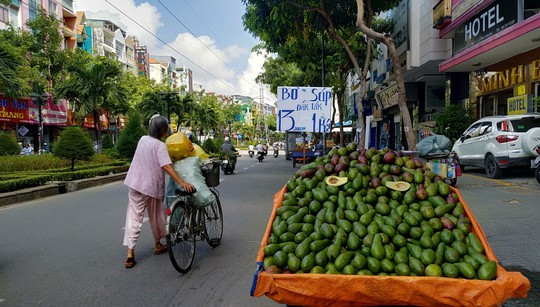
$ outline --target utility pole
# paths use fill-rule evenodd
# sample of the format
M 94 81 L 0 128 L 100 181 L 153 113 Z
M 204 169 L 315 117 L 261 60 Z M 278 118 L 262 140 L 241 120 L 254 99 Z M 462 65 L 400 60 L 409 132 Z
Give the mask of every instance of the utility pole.
M 260 83 L 260 89 L 259 104 L 257 109 L 258 111 L 256 130 L 257 131 L 262 135 L 258 136 L 262 139 L 264 134 L 264 138 L 268 143 L 267 118 L 265 113 L 264 102 L 264 91 L 262 85 L 262 80 Z

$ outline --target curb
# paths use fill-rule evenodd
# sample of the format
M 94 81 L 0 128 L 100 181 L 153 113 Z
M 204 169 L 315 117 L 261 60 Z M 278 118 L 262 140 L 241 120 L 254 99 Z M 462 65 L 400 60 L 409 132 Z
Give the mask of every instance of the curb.
M 4 193 L 0 193 L 0 207 L 22 202 L 33 200 L 65 193 L 102 185 L 125 179 L 127 172 L 122 173 L 83 179 L 65 182 L 57 182 L 51 183 L 41 186 L 35 187 Z

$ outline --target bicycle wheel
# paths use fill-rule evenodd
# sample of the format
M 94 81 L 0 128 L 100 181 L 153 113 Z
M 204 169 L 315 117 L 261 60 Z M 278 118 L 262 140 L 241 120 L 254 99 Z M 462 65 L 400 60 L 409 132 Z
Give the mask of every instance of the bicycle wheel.
M 196 246 L 196 239 L 192 230 L 193 226 L 193 210 L 189 209 L 185 210 L 185 205 L 180 204 L 174 206 L 171 215 L 171 220 L 169 225 L 170 231 L 166 238 L 170 260 L 177 271 L 184 274 L 190 270 L 194 259 Z
M 206 239 L 208 244 L 212 247 L 217 247 L 220 243 L 222 237 L 223 229 L 223 220 L 222 209 L 220 201 L 218 196 L 216 192 L 211 190 L 211 191 L 215 196 L 215 201 L 211 204 L 205 207 L 203 211 L 204 218 L 205 232 Z

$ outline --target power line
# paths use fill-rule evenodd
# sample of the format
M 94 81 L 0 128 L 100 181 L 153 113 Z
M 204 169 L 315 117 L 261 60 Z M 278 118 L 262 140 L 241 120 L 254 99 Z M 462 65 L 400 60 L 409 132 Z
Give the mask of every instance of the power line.
M 193 32 L 172 12 L 169 9 L 169 8 L 162 3 L 161 0 L 157 0 L 165 9 L 168 12 L 189 32 L 203 45 L 215 56 L 226 66 L 239 77 L 249 84 L 253 86 L 254 87 L 258 87 L 252 83 L 239 74 L 230 66 L 218 55 L 208 46 Z M 199 18 L 201 17 L 197 15 Z
M 210 32 L 211 33 L 216 37 L 218 36 L 212 31 L 212 30 L 205 22 L 197 12 L 190 6 L 188 1 L 184 0 L 184 2 L 189 9 L 196 15 Z
M 224 81 L 217 77 L 184 55 L 173 47 L 157 36 L 143 26 L 138 22 L 114 5 L 108 0 L 104 0 L 106 2 L 133 22 L 165 45 L 171 49 L 191 63 L 218 81 L 219 81 L 234 91 L 241 92 Z

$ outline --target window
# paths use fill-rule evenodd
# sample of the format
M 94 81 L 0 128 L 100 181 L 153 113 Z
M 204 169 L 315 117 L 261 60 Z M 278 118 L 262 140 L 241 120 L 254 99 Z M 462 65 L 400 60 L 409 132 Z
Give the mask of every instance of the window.
M 0 22 L 7 23 L 5 24 L 9 23 L 9 13 L 7 9 L 3 7 L 0 7 Z
M 58 4 L 51 0 L 49 0 L 49 13 L 56 13 L 57 5 Z
M 39 4 L 38 0 L 29 0 L 29 6 L 28 4 L 29 14 L 29 19 L 32 20 L 36 18 L 40 8 L 40 4 Z
M 527 132 L 530 128 L 540 127 L 540 118 L 531 116 L 527 116 L 520 119 L 518 119 L 510 120 L 514 132 Z

